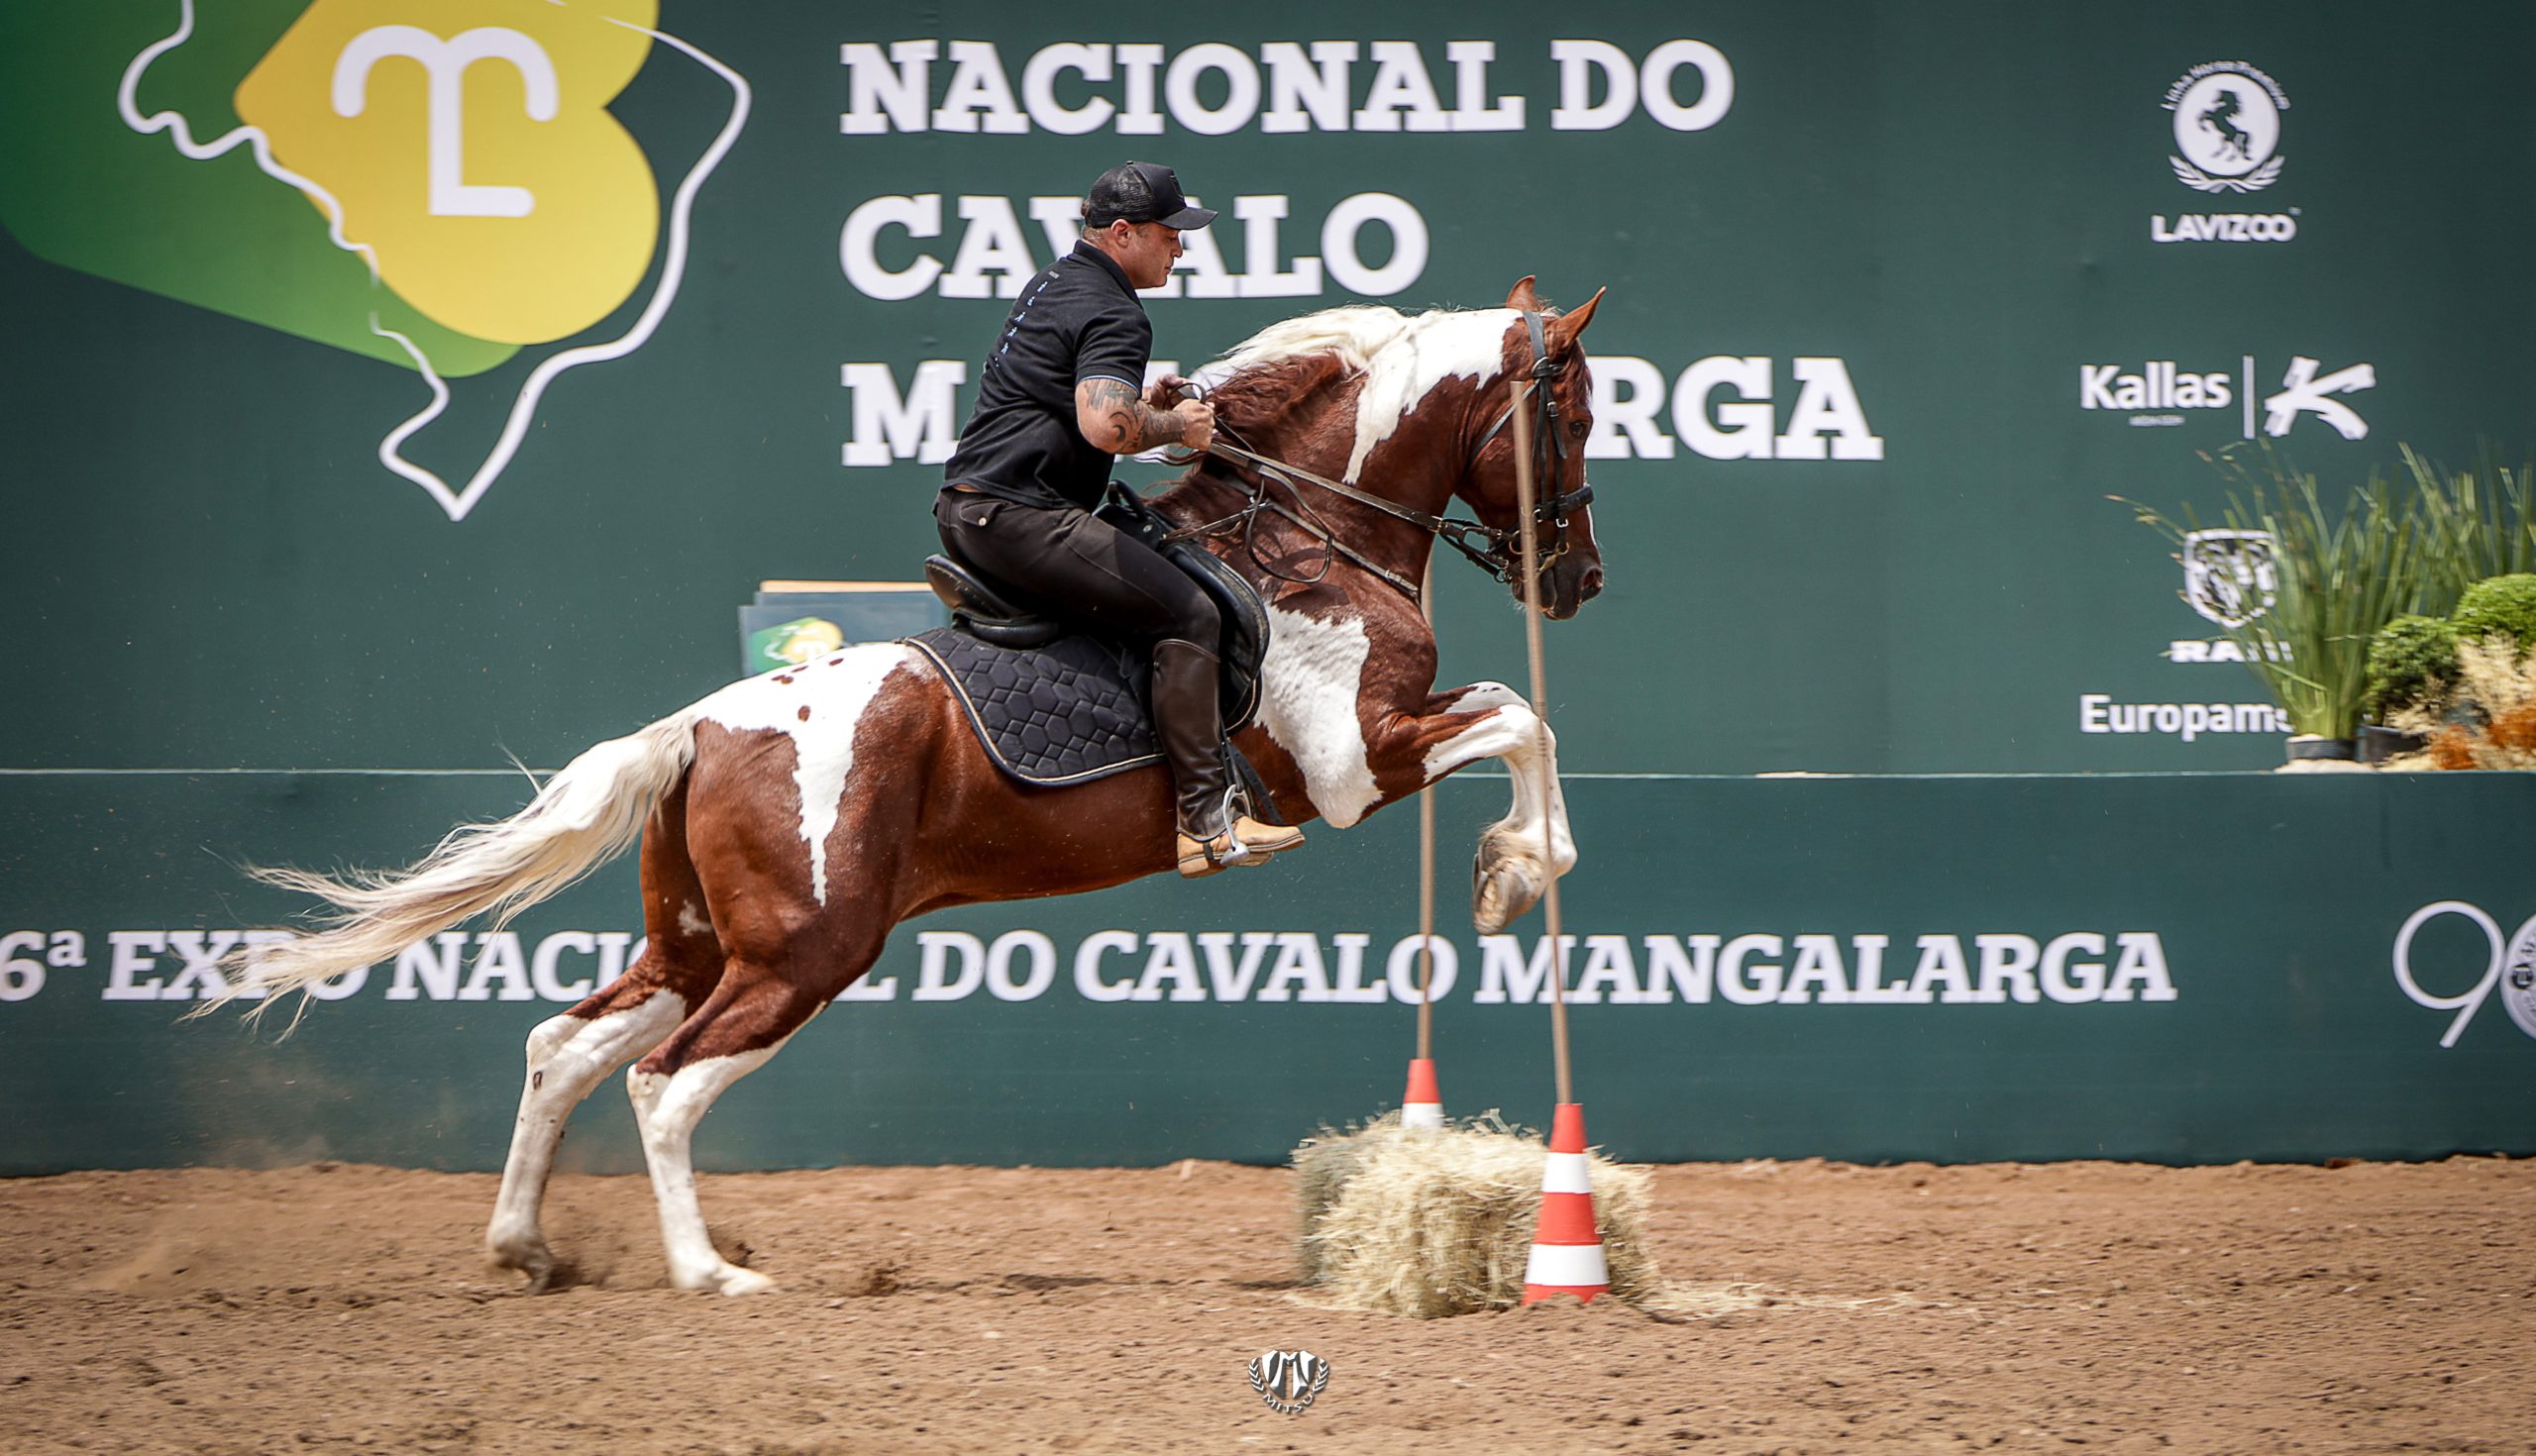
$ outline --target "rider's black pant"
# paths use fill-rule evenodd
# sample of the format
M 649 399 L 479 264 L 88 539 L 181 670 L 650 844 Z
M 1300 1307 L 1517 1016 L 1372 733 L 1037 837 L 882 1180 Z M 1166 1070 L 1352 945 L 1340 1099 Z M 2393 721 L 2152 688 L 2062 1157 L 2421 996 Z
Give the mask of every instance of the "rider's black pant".
M 941 539 L 952 557 L 1036 597 L 1057 614 L 1108 635 L 1153 642 L 1176 637 L 1215 653 L 1218 644 L 1220 616 L 1215 603 L 1189 575 L 1149 548 L 1078 507 L 1040 508 L 969 491 L 945 488 L 938 496 L 934 514 Z

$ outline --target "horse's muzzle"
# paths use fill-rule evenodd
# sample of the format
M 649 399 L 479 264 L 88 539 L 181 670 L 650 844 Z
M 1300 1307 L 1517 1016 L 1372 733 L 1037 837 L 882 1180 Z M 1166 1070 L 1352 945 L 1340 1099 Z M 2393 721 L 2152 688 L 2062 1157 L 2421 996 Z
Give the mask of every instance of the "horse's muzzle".
M 1599 564 L 1588 563 L 1577 570 L 1561 570 L 1563 564 L 1555 564 L 1540 575 L 1540 592 L 1543 614 L 1550 619 L 1563 621 L 1576 616 L 1584 602 L 1599 594 L 1604 584 L 1604 572 Z

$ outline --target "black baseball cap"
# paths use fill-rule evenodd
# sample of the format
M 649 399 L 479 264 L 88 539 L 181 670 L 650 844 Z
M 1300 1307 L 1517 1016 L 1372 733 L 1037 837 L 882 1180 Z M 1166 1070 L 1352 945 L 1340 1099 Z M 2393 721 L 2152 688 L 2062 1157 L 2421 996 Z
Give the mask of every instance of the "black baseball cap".
M 1085 223 L 1094 228 L 1106 227 L 1117 219 L 1140 223 L 1150 222 L 1181 230 L 1205 229 L 1218 215 L 1215 210 L 1189 205 L 1172 168 L 1160 164 L 1132 161 L 1103 173 L 1092 186 L 1085 203 Z

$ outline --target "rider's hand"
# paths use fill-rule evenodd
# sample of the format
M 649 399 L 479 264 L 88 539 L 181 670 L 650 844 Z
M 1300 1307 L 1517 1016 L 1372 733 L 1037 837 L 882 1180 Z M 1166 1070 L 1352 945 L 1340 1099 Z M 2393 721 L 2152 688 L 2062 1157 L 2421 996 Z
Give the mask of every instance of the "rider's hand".
M 1156 379 L 1148 388 L 1144 401 L 1148 408 L 1164 412 L 1170 411 L 1182 400 L 1182 391 L 1194 388 L 1194 381 L 1178 373 L 1168 373 Z
M 1169 412 L 1183 422 L 1182 444 L 1191 451 L 1203 453 L 1211 446 L 1215 428 L 1215 409 L 1203 400 L 1189 399 L 1180 401 Z

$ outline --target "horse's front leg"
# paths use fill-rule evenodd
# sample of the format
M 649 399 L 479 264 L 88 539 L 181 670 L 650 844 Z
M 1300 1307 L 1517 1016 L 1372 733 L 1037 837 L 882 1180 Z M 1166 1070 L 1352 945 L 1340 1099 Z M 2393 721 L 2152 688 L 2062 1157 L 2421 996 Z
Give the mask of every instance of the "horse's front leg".
M 1511 811 L 1482 834 L 1474 866 L 1472 916 L 1479 934 L 1496 934 L 1537 902 L 1553 875 L 1564 876 L 1578 861 L 1556 769 L 1554 738 L 1522 695 L 1500 682 L 1483 682 L 1428 697 L 1420 713 L 1394 716 L 1369 755 L 1386 798 L 1398 798 L 1426 788 L 1471 763 L 1497 757 L 1507 762 L 1514 787 Z

